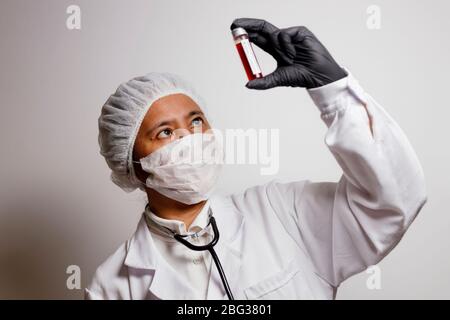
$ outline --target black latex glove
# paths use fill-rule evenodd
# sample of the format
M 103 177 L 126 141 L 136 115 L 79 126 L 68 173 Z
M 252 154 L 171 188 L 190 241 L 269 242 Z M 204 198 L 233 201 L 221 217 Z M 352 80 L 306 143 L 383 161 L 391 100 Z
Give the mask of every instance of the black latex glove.
M 311 31 L 303 26 L 294 27 L 283 29 L 279 29 L 265 20 L 246 18 L 241 18 L 233 21 L 230 27 L 232 29 L 239 27 L 243 28 L 248 32 L 250 41 L 271 55 L 277 62 L 277 67 L 275 71 L 263 77 L 249 81 L 246 86 L 252 89 L 267 89 L 279 86 L 286 86 L 312 88 L 322 86 L 340 79 L 347 76 L 346 72 L 338 65 L 327 50 Z

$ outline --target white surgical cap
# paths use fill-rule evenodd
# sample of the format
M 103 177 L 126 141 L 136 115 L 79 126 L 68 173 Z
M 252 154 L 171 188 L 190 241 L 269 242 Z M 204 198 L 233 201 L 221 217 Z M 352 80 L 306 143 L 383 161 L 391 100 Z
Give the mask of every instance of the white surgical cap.
M 134 143 L 141 124 L 148 110 L 154 101 L 162 97 L 172 94 L 181 93 L 186 95 L 195 101 L 206 115 L 207 112 L 204 101 L 197 95 L 192 87 L 178 75 L 167 73 L 159 73 L 154 72 L 134 78 L 127 82 L 121 84 L 117 89 L 115 93 L 111 95 L 103 106 L 98 120 L 99 132 L 98 140 L 100 147 L 100 153 L 105 159 L 111 171 L 111 180 L 117 185 L 127 192 L 131 192 L 138 188 L 145 190 L 143 184 L 135 175 L 132 159 Z

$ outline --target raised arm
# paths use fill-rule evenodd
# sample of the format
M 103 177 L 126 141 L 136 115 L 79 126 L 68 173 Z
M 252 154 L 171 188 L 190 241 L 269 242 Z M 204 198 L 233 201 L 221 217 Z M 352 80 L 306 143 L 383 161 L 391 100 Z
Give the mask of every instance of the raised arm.
M 424 176 L 421 166 L 407 138 L 398 125 L 374 99 L 364 91 L 347 69 L 339 67 L 328 51 L 309 29 L 303 26 L 279 29 L 265 20 L 244 18 L 235 20 L 230 28 L 244 27 L 254 43 L 273 56 L 278 66 L 270 75 L 247 82 L 247 87 L 253 89 L 267 89 L 279 86 L 305 87 L 319 110 L 322 118 L 328 128 L 325 138 L 325 143 L 344 172 L 338 182 L 321 182 L 301 181 L 288 183 L 274 182 L 267 186 L 267 195 L 281 219 L 298 237 L 301 246 L 305 248 L 313 263 L 318 274 L 333 286 L 337 286 L 348 277 L 381 260 L 399 241 L 408 227 L 427 200 Z
M 328 128 L 325 138 L 325 143 L 344 172 L 338 182 L 317 182 L 303 181 L 286 183 L 274 182 L 268 186 L 268 197 L 275 203 L 284 202 L 287 206 L 275 210 L 285 210 L 292 215 L 291 223 L 296 224 L 303 245 L 306 249 L 319 275 L 332 285 L 337 286 L 348 277 L 363 270 L 369 266 L 378 263 L 399 241 L 426 201 L 427 197 L 423 171 L 414 151 L 400 127 L 372 97 L 365 92 L 351 74 L 347 70 L 348 76 L 331 84 L 308 91 L 321 113 L 321 117 Z M 280 215 L 286 216 L 286 212 L 279 212 Z

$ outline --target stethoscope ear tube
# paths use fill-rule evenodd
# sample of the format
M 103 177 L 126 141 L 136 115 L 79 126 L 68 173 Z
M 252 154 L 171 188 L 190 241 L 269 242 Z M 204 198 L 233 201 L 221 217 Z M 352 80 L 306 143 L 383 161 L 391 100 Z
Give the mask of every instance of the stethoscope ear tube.
M 225 290 L 229 300 L 234 300 L 232 293 L 227 280 L 226 276 L 219 259 L 214 249 L 214 247 L 217 243 L 219 239 L 220 235 L 217 226 L 216 222 L 213 216 L 210 216 L 210 222 L 212 226 L 214 234 L 214 237 L 210 243 L 205 245 L 200 246 L 194 245 L 186 240 L 185 236 L 178 234 L 174 234 L 174 238 L 181 243 L 190 249 L 196 251 L 203 251 L 208 250 L 210 253 L 218 270 L 220 276 Z

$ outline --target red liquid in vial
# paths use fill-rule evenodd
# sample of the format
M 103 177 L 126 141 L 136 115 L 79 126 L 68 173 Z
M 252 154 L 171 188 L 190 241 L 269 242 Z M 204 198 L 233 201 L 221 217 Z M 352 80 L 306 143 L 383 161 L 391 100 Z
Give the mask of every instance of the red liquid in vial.
M 249 62 L 246 54 L 243 48 L 241 43 L 237 43 L 236 46 L 237 49 L 243 65 L 246 73 L 249 80 L 251 80 L 262 77 L 262 73 L 260 72 L 255 74 L 253 73 Z

